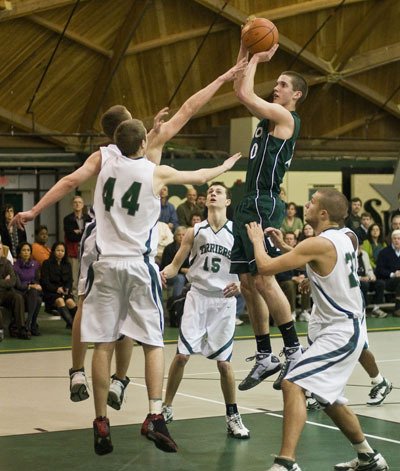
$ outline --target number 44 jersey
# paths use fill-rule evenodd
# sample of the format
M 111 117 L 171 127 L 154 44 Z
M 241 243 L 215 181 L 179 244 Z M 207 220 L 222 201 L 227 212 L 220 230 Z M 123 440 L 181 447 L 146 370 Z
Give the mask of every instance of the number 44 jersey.
M 193 287 L 223 296 L 222 291 L 228 284 L 239 281 L 237 275 L 229 273 L 230 268 L 231 250 L 233 245 L 232 222 L 228 220 L 222 228 L 215 232 L 209 224 L 207 220 L 194 225 L 194 240 L 190 256 L 190 268 L 187 277 Z
M 130 257 L 143 256 L 155 256 L 158 240 L 157 222 L 160 214 L 160 198 L 153 193 L 153 175 L 156 166 L 145 157 L 133 159 L 122 156 L 116 146 L 101 147 L 102 162 L 95 189 L 94 203 L 97 225 L 96 243 L 102 256 L 126 256 Z

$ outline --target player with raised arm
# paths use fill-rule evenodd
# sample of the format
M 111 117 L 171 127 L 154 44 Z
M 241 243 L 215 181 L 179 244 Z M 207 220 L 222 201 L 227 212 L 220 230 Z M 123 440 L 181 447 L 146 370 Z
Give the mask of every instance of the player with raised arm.
M 234 83 L 236 95 L 252 114 L 260 120 L 255 131 L 250 147 L 244 197 L 236 208 L 233 229 L 235 240 L 232 251 L 231 272 L 239 274 L 242 292 L 245 298 L 256 339 L 257 349 L 255 355 L 247 360 L 255 359 L 255 363 L 251 371 L 239 386 L 240 390 L 250 389 L 258 384 L 264 379 L 279 371 L 281 367 L 279 360 L 272 352 L 269 330 L 269 314 L 271 314 L 282 335 L 284 343 L 284 353 L 288 361 L 297 359 L 302 353 L 292 317 L 289 303 L 274 276 L 258 273 L 253 248 L 246 231 L 245 224 L 256 220 L 265 228 L 271 226 L 279 228 L 285 215 L 285 204 L 279 196 L 282 180 L 291 163 L 300 128 L 300 119 L 296 111 L 297 105 L 306 99 L 308 90 L 306 82 L 298 72 L 288 71 L 281 73 L 276 82 L 273 92 L 273 99 L 271 103 L 256 95 L 254 88 L 254 77 L 259 64 L 270 61 L 277 50 L 279 45 L 275 45 L 269 51 L 253 54 L 245 71 L 240 73 Z M 242 42 L 239 53 L 238 63 L 249 54 Z M 274 383 L 275 388 L 280 389 L 280 376 Z M 267 238 L 266 243 L 273 249 Z

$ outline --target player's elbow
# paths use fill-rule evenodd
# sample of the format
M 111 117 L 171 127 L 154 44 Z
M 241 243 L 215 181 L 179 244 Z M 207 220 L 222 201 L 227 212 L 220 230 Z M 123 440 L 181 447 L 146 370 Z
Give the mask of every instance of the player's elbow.
M 71 191 L 77 187 L 78 186 L 78 182 L 70 175 L 67 175 L 61 179 L 62 184 L 65 186 L 66 190 Z

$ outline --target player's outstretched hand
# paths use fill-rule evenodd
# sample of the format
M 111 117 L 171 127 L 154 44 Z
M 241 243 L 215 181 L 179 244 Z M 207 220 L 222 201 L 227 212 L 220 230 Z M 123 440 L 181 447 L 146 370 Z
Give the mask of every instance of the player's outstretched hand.
M 248 235 L 250 240 L 253 244 L 260 241 L 264 242 L 264 233 L 260 225 L 261 224 L 259 224 L 255 222 L 251 222 L 251 223 L 245 225 L 247 230 Z
M 17 213 L 14 217 L 10 222 L 9 225 L 9 229 L 13 226 L 18 226 L 16 227 L 22 230 L 23 230 L 26 223 L 30 221 L 34 220 L 35 216 L 32 210 L 28 210 L 30 211 L 21 212 Z
M 232 81 L 236 79 L 238 73 L 245 70 L 248 64 L 248 62 L 247 57 L 243 57 L 240 61 L 238 61 L 235 65 L 222 75 L 221 76 L 221 77 L 225 82 Z
M 270 48 L 268 51 L 265 51 L 254 54 L 252 60 L 256 60 L 258 62 L 256 63 L 264 62 L 268 62 L 271 60 L 273 56 L 276 52 L 279 47 L 279 44 L 276 44 Z
M 237 283 L 230 283 L 223 289 L 224 297 L 228 298 L 229 297 L 235 296 L 240 293 L 239 287 Z
M 226 171 L 230 170 L 235 164 L 242 156 L 243 155 L 239 152 L 226 159 L 223 165 L 226 167 Z
M 153 127 L 153 131 L 157 133 L 160 131 L 161 127 L 164 122 L 164 118 L 168 115 L 169 111 L 169 107 L 164 107 L 158 112 L 154 118 Z
M 311 289 L 310 288 L 310 282 L 308 278 L 304 278 L 298 286 L 298 289 L 300 293 L 305 294 L 310 293 Z

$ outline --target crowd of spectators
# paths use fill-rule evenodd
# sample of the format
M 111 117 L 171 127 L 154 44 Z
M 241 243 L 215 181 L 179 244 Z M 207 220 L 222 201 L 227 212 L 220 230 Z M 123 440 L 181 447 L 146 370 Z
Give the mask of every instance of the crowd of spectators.
M 79 247 L 85 225 L 90 219 L 81 196 L 76 195 L 71 203 L 73 211 L 64 218 L 64 241 L 56 241 L 51 249 L 47 244 L 49 237 L 47 226 L 41 225 L 35 230 L 35 241 L 31 244 L 27 242 L 26 232 L 15 227 L 9 229 L 9 223 L 14 215 L 14 206 L 5 204 L 0 214 L 0 340 L 4 339 L 5 323 L 2 306 L 12 314 L 8 325 L 9 336 L 27 340 L 40 334 L 38 319 L 40 308 L 44 302 L 46 312 L 60 315 L 70 329 L 76 311 L 75 292 L 78 279 Z M 369 212 L 364 211 L 361 198 L 351 198 L 348 217 L 343 224 L 356 233 L 359 243 L 357 266 L 361 289 L 364 296 L 366 305 L 370 305 L 372 317 L 386 317 L 387 313 L 381 307 L 385 302 L 385 294 L 392 293 L 395 300 L 394 316 L 400 317 L 400 208 L 390 214 L 390 229 L 385 237 L 381 226 L 375 222 Z M 188 227 L 192 227 L 207 218 L 206 193 L 199 193 L 193 188 L 187 190 L 185 201 L 176 208 L 169 200 L 168 187 L 164 186 L 160 193 L 160 217 L 158 225 L 159 239 L 156 261 L 161 269 L 170 263 L 179 248 Z M 301 288 L 308 285 L 304 266 L 292 271 L 279 274 L 277 279 L 288 299 L 292 312 L 292 319 L 309 322 L 312 301 L 307 290 Z M 281 229 L 286 243 L 292 246 L 309 237 L 314 237 L 313 228 L 298 216 L 299 210 L 293 201 L 286 204 L 286 214 Z M 177 276 L 169 281 L 171 299 L 179 297 L 187 284 L 186 274 L 190 262 L 186 260 Z M 244 311 L 243 298 L 240 298 L 238 313 Z M 281 198 L 286 200 L 286 194 L 282 188 Z M 237 324 L 241 326 L 242 322 L 238 317 Z

